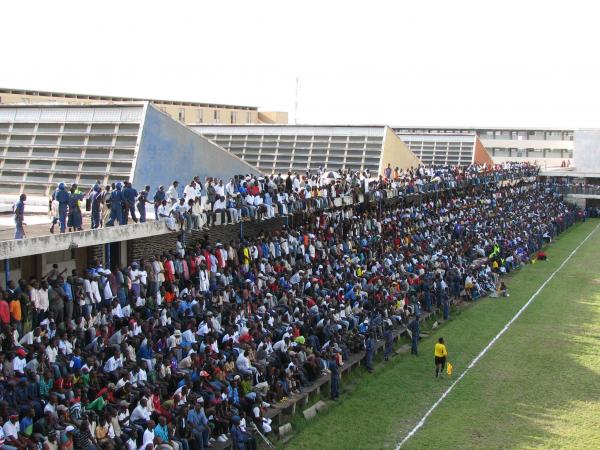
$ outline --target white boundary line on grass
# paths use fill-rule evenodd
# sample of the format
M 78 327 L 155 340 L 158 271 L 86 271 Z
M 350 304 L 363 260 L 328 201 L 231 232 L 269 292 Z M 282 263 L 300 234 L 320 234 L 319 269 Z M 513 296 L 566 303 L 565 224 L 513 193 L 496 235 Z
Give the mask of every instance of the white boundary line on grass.
M 544 282 L 539 288 L 504 327 L 471 362 L 469 365 L 432 406 L 415 426 L 396 447 L 396 450 L 399 450 L 425 423 L 427 419 L 432 413 L 448 395 L 467 373 L 471 369 L 475 366 L 477 362 L 481 359 L 493 345 L 509 328 L 512 324 L 535 299 L 545 287 L 576 253 L 579 249 L 592 235 L 600 226 L 600 222 L 581 242 L 549 277 Z

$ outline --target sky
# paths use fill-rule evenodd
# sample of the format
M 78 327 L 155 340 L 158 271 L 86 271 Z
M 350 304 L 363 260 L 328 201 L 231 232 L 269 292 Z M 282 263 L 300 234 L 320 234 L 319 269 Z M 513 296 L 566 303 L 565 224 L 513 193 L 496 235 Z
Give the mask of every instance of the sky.
M 600 127 L 600 28 L 596 23 L 600 7 L 589 1 L 403 1 L 201 1 L 37 1 L 21 0 L 4 3 L 0 32 L 0 87 L 236 104 L 289 112 L 290 123 L 317 124 L 385 124 L 396 126 Z

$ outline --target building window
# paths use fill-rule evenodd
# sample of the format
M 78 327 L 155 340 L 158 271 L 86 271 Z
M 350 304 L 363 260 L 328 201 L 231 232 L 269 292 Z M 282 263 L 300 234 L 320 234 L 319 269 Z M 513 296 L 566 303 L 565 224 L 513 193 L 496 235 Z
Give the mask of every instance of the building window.
M 181 108 L 178 113 L 178 117 L 179 121 L 185 121 L 185 109 Z
M 235 111 L 231 111 L 230 114 L 230 123 L 235 124 L 236 122 L 236 115 Z
M 214 110 L 213 113 L 213 119 L 218 122 L 220 119 L 220 111 L 216 110 Z
M 199 109 L 198 112 L 198 123 L 203 123 L 203 109 Z
M 246 123 L 251 123 L 251 113 L 249 112 L 247 112 L 247 118 Z

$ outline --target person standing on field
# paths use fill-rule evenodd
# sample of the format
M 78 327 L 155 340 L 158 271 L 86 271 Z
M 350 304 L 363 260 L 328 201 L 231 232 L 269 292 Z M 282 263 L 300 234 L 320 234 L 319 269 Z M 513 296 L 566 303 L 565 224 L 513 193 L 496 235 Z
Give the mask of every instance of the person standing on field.
M 444 342 L 444 338 L 440 337 L 434 347 L 435 365 L 436 368 L 435 375 L 437 379 L 440 374 L 442 374 L 446 363 L 446 359 L 448 354 L 447 349 Z
M 411 343 L 411 353 L 418 357 L 418 346 L 420 331 L 420 327 L 419 320 L 418 316 L 414 316 L 414 317 L 410 323 L 409 326 L 412 335 L 411 338 L 412 342 Z

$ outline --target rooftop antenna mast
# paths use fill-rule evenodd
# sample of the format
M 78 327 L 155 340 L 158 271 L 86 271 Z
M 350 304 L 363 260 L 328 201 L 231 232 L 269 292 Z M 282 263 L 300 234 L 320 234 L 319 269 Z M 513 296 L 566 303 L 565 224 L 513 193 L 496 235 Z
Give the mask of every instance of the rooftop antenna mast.
M 298 124 L 298 102 L 300 86 L 299 78 L 297 75 L 296 80 L 295 100 L 294 115 L 295 126 L 296 125 Z

